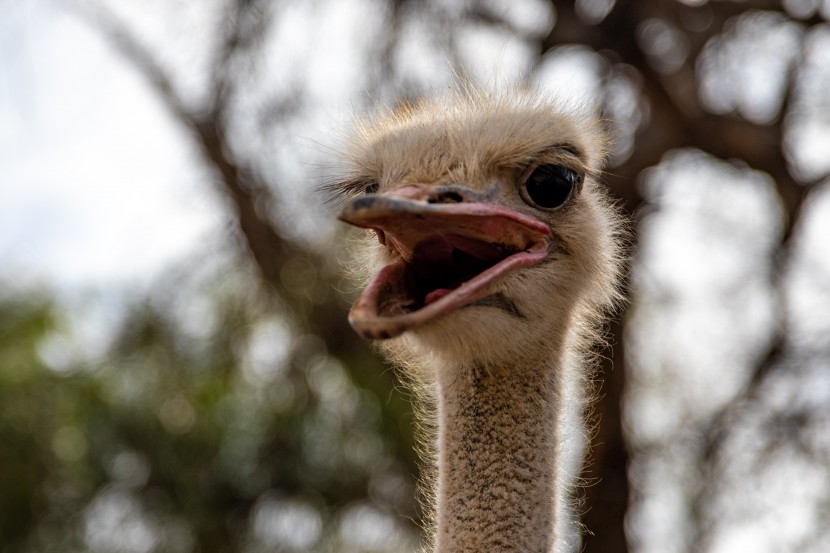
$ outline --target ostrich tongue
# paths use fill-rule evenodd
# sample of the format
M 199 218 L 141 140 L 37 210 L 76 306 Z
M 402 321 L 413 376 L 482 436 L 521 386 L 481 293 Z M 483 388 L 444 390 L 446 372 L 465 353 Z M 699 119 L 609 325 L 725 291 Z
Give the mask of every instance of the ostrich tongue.
M 374 230 L 380 242 L 388 248 L 391 259 L 371 280 L 350 311 L 349 322 L 359 335 L 369 339 L 391 338 L 443 315 L 482 300 L 492 293 L 487 286 L 502 275 L 512 270 L 537 264 L 548 255 L 550 230 L 544 223 L 534 218 L 512 210 L 486 203 L 437 203 L 379 194 L 369 194 L 355 199 L 343 209 L 339 218 L 353 225 Z

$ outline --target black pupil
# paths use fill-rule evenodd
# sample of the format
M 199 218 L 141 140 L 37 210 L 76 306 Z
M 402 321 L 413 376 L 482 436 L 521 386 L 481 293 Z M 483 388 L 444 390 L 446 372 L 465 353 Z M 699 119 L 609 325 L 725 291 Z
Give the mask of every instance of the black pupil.
M 541 165 L 534 170 L 526 181 L 525 186 L 528 198 L 538 206 L 544 208 L 554 208 L 563 205 L 570 197 L 576 182 L 576 175 L 574 171 L 561 165 Z
M 377 192 L 379 188 L 379 183 L 377 182 L 371 182 L 366 185 L 364 189 L 364 193 L 369 194 L 373 194 Z

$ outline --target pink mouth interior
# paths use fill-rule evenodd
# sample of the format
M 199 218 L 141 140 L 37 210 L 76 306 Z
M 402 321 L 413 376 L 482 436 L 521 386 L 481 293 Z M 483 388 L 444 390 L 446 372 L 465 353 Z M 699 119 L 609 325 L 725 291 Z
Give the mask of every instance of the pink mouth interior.
M 439 300 L 512 255 L 519 253 L 517 249 L 503 246 L 499 247 L 477 239 L 454 234 L 435 234 L 424 238 L 415 244 L 411 251 L 411 257 L 405 262 L 403 278 L 394 286 L 381 286 L 377 298 L 378 316 L 393 316 L 417 310 Z M 397 301 L 390 301 L 389 295 L 404 297 L 412 301 L 404 303 Z
M 343 213 L 342 219 L 353 224 L 374 229 L 380 242 L 388 247 L 393 260 L 379 271 L 352 308 L 350 322 L 357 332 L 368 338 L 388 338 L 486 297 L 488 285 L 500 276 L 516 268 L 535 265 L 547 257 L 549 228 L 540 221 L 509 210 L 484 204 L 420 205 L 413 201 L 395 199 L 376 201 L 370 208 Z

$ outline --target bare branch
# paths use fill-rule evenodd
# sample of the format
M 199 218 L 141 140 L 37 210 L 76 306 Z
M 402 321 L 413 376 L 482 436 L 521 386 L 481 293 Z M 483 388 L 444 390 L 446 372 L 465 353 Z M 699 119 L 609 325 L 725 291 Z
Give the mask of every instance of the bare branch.
M 141 72 L 176 119 L 194 130 L 197 122 L 195 113 L 189 110 L 176 91 L 171 78 L 146 47 L 112 12 L 99 3 L 93 4 L 72 1 L 69 5 L 85 20 L 94 28 L 100 31 L 111 44 Z
M 227 105 L 228 99 L 233 92 L 236 82 L 231 71 L 234 59 L 238 56 L 249 52 L 258 45 L 266 34 L 265 29 L 272 23 L 271 16 L 272 3 L 261 0 L 235 0 L 228 8 L 224 18 L 223 34 L 215 51 L 211 74 L 211 87 L 212 91 L 209 108 L 217 113 L 222 113 Z
M 242 166 L 232 155 L 225 129 L 219 112 L 204 112 L 188 107 L 176 92 L 173 81 L 156 59 L 118 18 L 99 4 L 96 8 L 86 7 L 79 12 L 96 28 L 140 71 L 157 92 L 175 118 L 192 132 L 206 159 L 217 172 L 222 189 L 231 201 L 233 213 L 246 245 L 266 281 L 277 290 L 281 290 L 279 269 L 287 255 L 296 254 L 296 249 L 278 232 L 267 217 L 268 207 L 275 204 L 274 192 L 266 186 L 264 179 L 253 170 Z
M 273 208 L 279 204 L 275 189 L 267 186 L 265 177 L 257 171 L 234 158 L 221 111 L 190 109 L 176 93 L 173 81 L 151 54 L 114 15 L 102 9 L 84 10 L 85 17 L 113 43 L 129 62 L 133 63 L 154 87 L 178 121 L 189 129 L 210 166 L 216 170 L 220 187 L 230 201 L 231 212 L 244 243 L 244 247 L 250 254 L 267 288 L 281 298 L 290 315 L 309 324 L 307 329 L 325 339 L 330 352 L 339 356 L 357 355 L 368 356 L 368 348 L 364 343 L 353 339 L 344 312 L 344 306 L 337 302 L 311 303 L 302 293 L 284 288 L 281 277 L 281 270 L 288 258 L 300 255 L 308 257 L 312 263 L 321 267 L 322 261 L 296 247 L 281 234 L 270 217 Z M 239 34 L 238 43 L 249 45 L 255 42 L 247 33 L 261 32 L 250 26 Z M 245 1 L 251 11 L 262 3 Z
M 543 53 L 560 44 L 583 43 L 600 52 L 612 52 L 612 63 L 622 62 L 633 67 L 643 76 L 643 90 L 650 107 L 650 120 L 636 135 L 637 146 L 632 156 L 621 165 L 613 169 L 608 179 L 615 193 L 623 199 L 629 212 L 634 213 L 644 202 L 635 183 L 643 170 L 658 163 L 666 152 L 674 148 L 693 147 L 727 160 L 738 159 L 755 169 L 766 172 L 774 179 L 788 217 L 771 276 L 775 287 L 780 288 L 780 275 L 787 261 L 791 238 L 809 188 L 796 181 L 790 172 L 782 148 L 784 125 L 782 117 L 765 126 L 731 115 L 722 116 L 708 113 L 698 102 L 694 64 L 710 38 L 724 31 L 732 18 L 751 8 L 781 9 L 777 2 L 759 0 L 747 3 L 709 2 L 698 8 L 691 8 L 680 3 L 636 2 L 620 0 L 600 24 L 591 25 L 580 19 L 572 2 L 556 2 L 557 22 L 550 34 L 541 41 Z M 586 536 L 585 551 L 625 551 L 623 520 L 626 509 L 626 487 L 619 488 L 619 482 L 623 482 L 628 458 L 619 425 L 619 402 L 624 379 L 618 362 L 616 372 L 609 372 L 610 366 L 606 363 L 606 389 L 599 406 L 602 423 L 594 451 L 598 472 L 605 480 L 588 489 L 589 501 L 594 507 L 583 519 L 587 528 L 602 528 L 604 536 Z M 645 20 L 659 15 L 679 25 L 689 13 L 680 14 L 684 10 L 695 10 L 710 22 L 700 31 L 685 30 L 690 42 L 690 54 L 684 67 L 669 76 L 657 72 L 637 43 L 638 29 Z M 719 450 L 721 428 L 743 402 L 750 400 L 780 361 L 786 335 L 782 316 L 782 326 L 762 361 L 758 364 L 749 384 L 737 400 L 713 420 L 708 450 Z M 621 504 L 602 503 L 608 496 L 624 498 Z M 786 113 L 790 100 L 789 92 L 784 98 L 781 113 Z M 789 87 L 793 82 L 792 72 L 789 76 Z

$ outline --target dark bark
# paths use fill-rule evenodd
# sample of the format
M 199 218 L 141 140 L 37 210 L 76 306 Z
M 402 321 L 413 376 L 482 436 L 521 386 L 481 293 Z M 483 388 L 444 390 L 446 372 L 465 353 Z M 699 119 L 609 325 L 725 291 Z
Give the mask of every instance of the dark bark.
M 609 14 L 600 23 L 588 24 L 578 16 L 574 2 L 554 2 L 557 17 L 556 26 L 541 41 L 542 54 L 559 45 L 571 43 L 585 44 L 606 57 L 611 64 L 622 63 L 634 68 L 641 76 L 644 97 L 649 106 L 650 116 L 636 134 L 636 144 L 633 154 L 618 167 L 611 168 L 606 179 L 614 194 L 623 200 L 626 211 L 634 216 L 643 204 L 638 188 L 638 179 L 642 171 L 657 164 L 668 151 L 685 147 L 696 148 L 724 160 L 737 160 L 751 168 L 767 173 L 774 180 L 787 216 L 773 272 L 778 275 L 786 259 L 790 240 L 809 187 L 794 180 L 783 152 L 784 115 L 789 107 L 790 93 L 785 94 L 780 116 L 768 124 L 757 124 L 732 114 L 718 115 L 708 113 L 700 104 L 696 94 L 695 62 L 709 40 L 727 30 L 734 17 L 752 9 L 780 10 L 778 2 L 760 0 L 746 3 L 712 2 L 693 8 L 680 3 L 617 1 Z M 583 522 L 589 533 L 585 540 L 585 553 L 624 553 L 627 549 L 624 537 L 624 519 L 628 500 L 627 469 L 629 458 L 622 432 L 620 403 L 625 384 L 625 366 L 623 358 L 622 326 L 618 323 L 613 326 L 614 352 L 603 365 L 605 381 L 601 398 L 595 410 L 601 419 L 592 452 L 592 462 L 584 476 L 597 484 L 588 488 Z M 682 29 L 690 47 L 689 56 L 682 68 L 670 74 L 659 73 L 638 45 L 637 29 L 646 19 L 660 17 Z M 751 395 L 778 356 L 780 339 L 776 339 L 751 380 L 744 395 Z M 683 27 L 685 22 L 696 17 L 710 22 L 699 31 Z M 718 433 L 713 431 L 708 450 L 716 446 Z M 822 23 L 817 19 L 804 22 L 807 26 Z M 788 92 L 794 76 L 791 71 Z M 725 414 L 714 425 L 720 425 Z
M 598 423 L 589 457 L 582 476 L 587 483 L 584 498 L 582 522 L 585 532 L 583 539 L 584 551 L 593 551 L 607 553 L 624 553 L 627 549 L 623 523 L 629 500 L 629 488 L 627 476 L 629 457 L 624 438 L 620 410 L 620 404 L 625 382 L 624 359 L 622 334 L 623 328 L 622 320 L 615 320 L 611 326 L 610 333 L 612 349 L 604 359 L 600 376 L 602 380 L 599 399 L 590 411 Z

